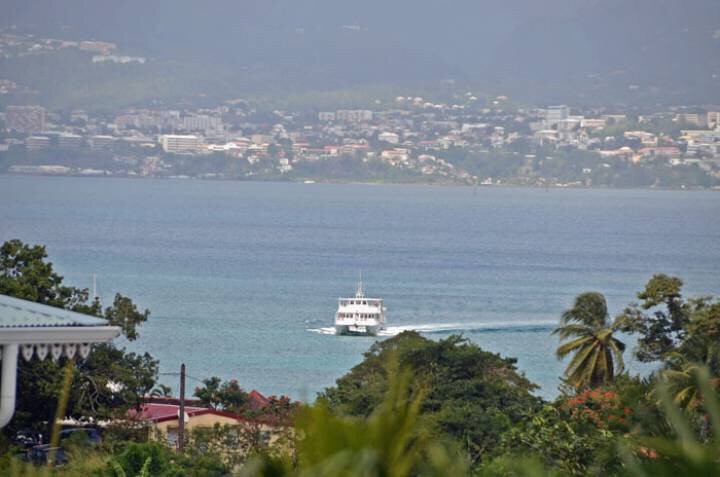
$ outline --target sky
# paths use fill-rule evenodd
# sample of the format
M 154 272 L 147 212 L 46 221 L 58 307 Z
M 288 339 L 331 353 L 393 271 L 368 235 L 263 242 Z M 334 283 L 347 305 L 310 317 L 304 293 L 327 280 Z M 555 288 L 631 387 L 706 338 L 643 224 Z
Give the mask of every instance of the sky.
M 166 0 L 144 1 L 66 0 L 61 2 L 45 0 L 3 0 L 0 27 L 13 27 L 43 35 L 73 39 L 95 39 L 117 42 L 125 52 L 166 60 L 227 69 L 240 76 L 255 68 L 288 75 L 287 87 L 303 89 L 450 79 L 500 86 L 535 88 L 540 92 L 553 90 L 568 82 L 580 89 L 583 81 L 606 83 L 613 88 L 627 88 L 634 85 L 678 95 L 694 91 L 697 98 L 717 96 L 720 89 L 720 2 L 716 0 L 369 0 L 218 0 L 212 1 Z

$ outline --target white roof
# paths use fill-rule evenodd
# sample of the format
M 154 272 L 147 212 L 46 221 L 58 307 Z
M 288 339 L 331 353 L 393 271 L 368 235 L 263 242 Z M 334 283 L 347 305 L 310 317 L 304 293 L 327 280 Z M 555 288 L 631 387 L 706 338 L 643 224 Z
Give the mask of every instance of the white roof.
M 38 303 L 20 299 L 0 294 L 0 328 L 31 327 L 81 326 L 100 326 L 109 324 L 104 319 Z
M 116 326 L 110 326 L 107 320 L 101 318 L 78 313 L 67 310 L 4 295 L 0 295 L 0 345 L 17 344 L 29 347 L 26 352 L 26 358 L 32 355 L 32 346 L 54 345 L 60 347 L 77 344 L 87 345 L 91 343 L 106 342 L 120 335 L 120 328 Z M 67 353 L 74 354 L 74 347 Z

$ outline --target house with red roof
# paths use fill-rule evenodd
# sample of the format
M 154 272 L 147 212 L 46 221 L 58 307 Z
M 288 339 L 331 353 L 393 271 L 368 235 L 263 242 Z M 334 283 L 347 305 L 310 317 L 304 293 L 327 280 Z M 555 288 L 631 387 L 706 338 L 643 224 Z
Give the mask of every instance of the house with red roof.
M 200 401 L 186 398 L 184 408 L 184 422 L 185 432 L 189 435 L 195 429 L 228 426 L 239 428 L 254 428 L 270 443 L 276 430 L 283 425 L 277 418 L 249 417 L 203 406 Z M 176 445 L 178 439 L 179 417 L 179 399 L 170 397 L 147 397 L 138 410 L 130 410 L 130 417 L 134 420 L 141 421 L 150 425 L 150 438 L 164 441 L 172 445 Z M 271 404 L 271 400 L 253 389 L 248 395 L 247 409 L 252 414 L 257 414 Z

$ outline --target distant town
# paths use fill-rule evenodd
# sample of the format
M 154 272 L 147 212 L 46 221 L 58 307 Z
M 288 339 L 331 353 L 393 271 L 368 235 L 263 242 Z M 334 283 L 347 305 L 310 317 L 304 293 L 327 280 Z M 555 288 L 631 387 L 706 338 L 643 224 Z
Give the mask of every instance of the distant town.
M 667 107 L 650 110 L 627 106 L 579 107 L 564 104 L 530 108 L 507 96 L 465 92 L 454 94 L 451 102 L 411 95 L 380 99 L 357 109 L 265 110 L 250 99 L 231 99 L 211 107 L 157 105 L 118 110 L 54 110 L 32 103 L 33 93 L 29 88 L 0 77 L 0 97 L 14 98 L 0 115 L 0 173 L 60 175 L 255 180 L 395 182 L 479 185 L 526 185 L 544 187 L 629 187 L 720 188 L 720 106 L 702 105 Z M 148 58 L 121 54 L 114 43 L 102 41 L 72 41 L 40 38 L 0 31 L 0 56 L 9 59 L 74 50 L 92 64 L 144 65 Z
M 492 185 L 515 184 L 540 186 L 713 187 L 720 185 L 720 111 L 666 111 L 637 115 L 554 106 L 538 109 L 513 108 L 506 97 L 497 97 L 490 106 L 475 104 L 478 99 L 469 94 L 463 104 L 434 103 L 419 97 L 396 97 L 392 108 L 377 110 L 358 109 L 312 112 L 273 111 L 259 113 L 244 101 L 233 101 L 208 110 L 130 109 L 111 115 L 95 115 L 85 111 L 48 111 L 39 105 L 7 106 L 1 117 L 3 132 L 0 147 L 0 170 L 13 174 L 284 180 L 358 180 L 400 182 L 427 182 Z

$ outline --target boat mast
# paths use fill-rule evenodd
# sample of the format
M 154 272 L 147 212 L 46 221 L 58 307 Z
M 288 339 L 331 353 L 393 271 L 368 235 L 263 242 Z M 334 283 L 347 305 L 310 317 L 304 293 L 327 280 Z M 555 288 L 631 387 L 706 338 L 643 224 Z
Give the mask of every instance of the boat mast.
M 92 276 L 92 297 L 93 301 L 97 300 L 98 296 L 97 294 L 97 290 L 96 273 L 93 273 Z
M 357 286 L 356 297 L 360 298 L 364 297 L 364 293 L 362 279 L 362 271 L 361 269 L 359 276 L 359 280 L 357 284 Z

